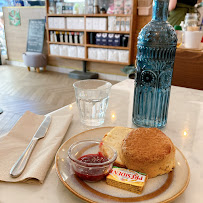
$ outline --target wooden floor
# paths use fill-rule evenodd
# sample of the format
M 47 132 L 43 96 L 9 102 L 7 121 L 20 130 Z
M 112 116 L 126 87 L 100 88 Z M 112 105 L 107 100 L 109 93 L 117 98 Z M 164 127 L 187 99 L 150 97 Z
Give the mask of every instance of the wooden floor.
M 0 116 L 0 136 L 8 132 L 15 124 L 20 117 L 28 110 L 34 112 L 34 113 L 43 115 L 69 104 L 75 101 L 75 96 L 74 94 L 73 83 L 78 80 L 69 78 L 67 74 L 65 74 L 47 71 L 38 73 L 34 71 L 34 69 L 29 72 L 26 68 L 17 67 L 13 66 L 2 65 L 0 68 L 0 108 L 3 109 L 3 113 Z M 114 85 L 117 82 L 111 81 Z

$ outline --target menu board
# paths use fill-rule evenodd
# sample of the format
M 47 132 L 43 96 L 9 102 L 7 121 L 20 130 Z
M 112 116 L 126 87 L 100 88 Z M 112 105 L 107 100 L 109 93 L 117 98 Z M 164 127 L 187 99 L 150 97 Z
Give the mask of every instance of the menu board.
M 42 53 L 43 49 L 44 38 L 45 24 L 45 19 L 30 19 L 29 22 L 28 34 L 27 41 L 27 52 L 35 52 Z

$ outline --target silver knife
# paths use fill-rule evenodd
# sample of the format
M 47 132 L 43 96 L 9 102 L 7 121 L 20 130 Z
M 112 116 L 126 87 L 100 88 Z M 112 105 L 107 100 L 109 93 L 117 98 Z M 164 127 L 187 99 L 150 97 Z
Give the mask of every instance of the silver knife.
M 13 166 L 10 171 L 10 175 L 14 178 L 15 178 L 21 175 L 24 170 L 27 163 L 34 148 L 38 140 L 44 137 L 45 137 L 47 131 L 51 122 L 51 116 L 46 116 L 46 117 L 43 121 L 33 137 L 31 141 L 25 150 L 17 161 Z

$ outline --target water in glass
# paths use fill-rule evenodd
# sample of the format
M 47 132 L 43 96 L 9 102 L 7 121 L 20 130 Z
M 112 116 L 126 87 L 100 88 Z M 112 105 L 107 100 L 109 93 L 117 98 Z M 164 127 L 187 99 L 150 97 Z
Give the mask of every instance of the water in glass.
M 76 101 L 79 111 L 80 118 L 82 123 L 88 126 L 98 126 L 104 123 L 105 114 L 108 106 L 109 95 L 110 89 L 112 85 L 108 82 L 100 80 L 82 80 L 84 81 L 79 81 L 75 83 L 73 85 L 75 89 Z

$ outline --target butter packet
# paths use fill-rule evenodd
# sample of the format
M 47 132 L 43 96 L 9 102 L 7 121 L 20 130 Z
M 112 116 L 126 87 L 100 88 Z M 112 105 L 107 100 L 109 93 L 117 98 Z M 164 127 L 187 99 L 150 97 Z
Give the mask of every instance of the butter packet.
M 143 190 L 148 177 L 146 174 L 142 173 L 127 169 L 116 167 L 114 165 L 111 171 L 106 178 L 106 183 L 109 185 L 122 189 L 139 194 L 141 194 Z

